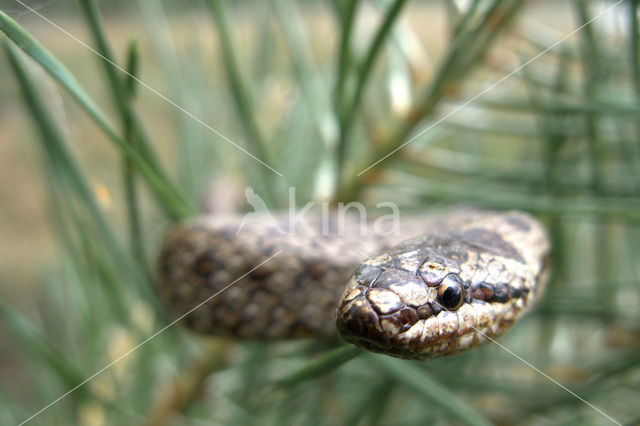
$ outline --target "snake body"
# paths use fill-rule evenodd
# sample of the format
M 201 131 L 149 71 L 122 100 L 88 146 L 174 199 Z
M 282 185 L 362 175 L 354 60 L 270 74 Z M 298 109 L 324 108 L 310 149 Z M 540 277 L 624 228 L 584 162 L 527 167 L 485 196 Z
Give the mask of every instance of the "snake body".
M 176 226 L 167 235 L 159 260 L 158 293 L 164 305 L 176 316 L 187 312 L 216 293 L 221 292 L 184 318 L 187 326 L 201 333 L 260 339 L 315 337 L 332 338 L 338 332 L 345 341 L 375 352 L 408 359 L 420 359 L 450 354 L 471 348 L 506 331 L 532 304 L 544 287 L 549 244 L 545 230 L 536 219 L 526 213 L 483 211 L 463 208 L 439 214 L 401 218 L 399 232 L 384 237 L 371 231 L 363 235 L 358 223 L 350 219 L 340 225 L 333 222 L 315 221 L 298 232 L 282 232 L 286 227 L 285 219 L 264 218 L 245 223 L 238 217 L 202 217 Z

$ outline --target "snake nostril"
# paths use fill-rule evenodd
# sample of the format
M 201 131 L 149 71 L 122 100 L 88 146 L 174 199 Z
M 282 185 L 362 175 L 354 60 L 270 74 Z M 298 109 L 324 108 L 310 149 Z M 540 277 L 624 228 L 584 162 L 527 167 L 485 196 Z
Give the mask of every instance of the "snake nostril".
M 397 317 L 400 322 L 403 326 L 406 326 L 410 327 L 416 323 L 420 319 L 418 314 L 415 309 L 409 307 L 404 308 L 398 312 Z
M 508 301 L 509 299 L 509 290 L 507 285 L 503 283 L 499 283 L 494 286 L 494 292 L 491 301 L 494 302 L 504 303 Z

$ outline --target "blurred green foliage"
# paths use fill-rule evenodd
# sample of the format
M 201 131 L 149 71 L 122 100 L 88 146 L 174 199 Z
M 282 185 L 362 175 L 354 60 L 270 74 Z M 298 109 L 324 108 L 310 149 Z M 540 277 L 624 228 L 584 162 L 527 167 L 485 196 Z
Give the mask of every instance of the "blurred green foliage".
M 621 423 L 640 420 L 636 402 L 640 396 L 639 224 L 640 212 L 640 62 L 637 2 L 536 2 L 484 0 L 432 4 L 427 2 L 336 0 L 321 4 L 275 0 L 264 2 L 134 2 L 81 0 L 38 5 L 44 15 L 83 21 L 94 52 L 73 45 L 102 72 L 92 82 L 82 80 L 9 15 L 24 17 L 13 1 L 0 2 L 0 24 L 5 66 L 10 69 L 36 131 L 58 263 L 41 277 L 42 286 L 30 308 L 0 303 L 0 324 L 15 340 L 16 366 L 29 393 L 15 394 L 13 381 L 0 385 L 0 424 L 14 424 L 29 419 L 38 424 L 266 424 L 607 424 L 610 420 L 496 345 L 489 345 L 464 354 L 418 363 L 365 354 L 336 342 L 304 341 L 269 343 L 203 339 L 168 323 L 153 294 L 153 263 L 163 228 L 196 213 L 208 184 L 232 175 L 239 186 L 250 184 L 274 207 L 286 206 L 288 185 L 297 187 L 298 200 L 364 201 L 393 200 L 406 211 L 463 202 L 504 209 L 515 208 L 534 212 L 547 222 L 554 241 L 554 277 L 542 302 L 500 342 Z M 73 122 L 86 113 L 98 141 L 109 143 L 121 161 L 110 166 L 123 183 L 111 196 L 120 200 L 121 215 L 106 212 L 100 190 L 92 182 L 92 168 L 77 155 L 93 142 L 71 137 L 51 100 L 51 86 L 41 69 L 57 84 Z M 99 9 L 117 21 L 127 12 L 139 19 L 132 31 L 146 33 L 145 41 L 112 46 Z M 435 24 L 428 14 L 441 6 L 447 37 L 427 40 L 421 23 Z M 189 30 L 208 36 L 184 47 L 171 26 L 183 18 L 190 22 Z M 543 19 L 560 14 L 566 28 L 556 32 Z M 226 137 L 284 175 L 280 176 L 226 141 Z M 155 101 L 167 108 L 156 121 L 148 120 Z M 170 148 L 160 144 L 167 121 L 173 132 Z M 561 43 L 556 42 L 580 26 L 581 30 Z M 108 98 L 95 96 L 97 85 Z M 157 87 L 164 100 L 147 89 Z

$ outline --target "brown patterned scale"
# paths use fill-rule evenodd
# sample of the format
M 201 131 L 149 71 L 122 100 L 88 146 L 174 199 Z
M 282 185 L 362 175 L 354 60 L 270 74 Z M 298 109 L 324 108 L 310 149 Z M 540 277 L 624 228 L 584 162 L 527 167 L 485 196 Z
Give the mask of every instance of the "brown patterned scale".
M 400 231 L 392 236 L 364 235 L 355 221 L 340 229 L 327 229 L 318 220 L 302 232 L 283 232 L 285 221 L 255 220 L 245 225 L 239 217 L 202 217 L 174 228 L 166 238 L 159 262 L 158 292 L 163 303 L 174 316 L 182 315 L 241 277 L 237 282 L 185 317 L 187 326 L 202 333 L 261 339 L 312 337 L 330 338 L 339 333 L 344 340 L 369 350 L 402 358 L 415 359 L 451 354 L 471 348 L 503 333 L 513 324 L 541 293 L 546 278 L 549 241 L 543 226 L 530 215 L 519 212 L 501 212 L 458 209 L 441 214 L 400 218 Z

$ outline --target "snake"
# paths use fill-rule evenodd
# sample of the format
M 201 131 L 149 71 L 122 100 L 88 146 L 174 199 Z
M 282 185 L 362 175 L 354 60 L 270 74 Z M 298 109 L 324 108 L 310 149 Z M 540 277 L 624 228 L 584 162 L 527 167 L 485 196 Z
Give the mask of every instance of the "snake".
M 372 224 L 353 217 L 308 220 L 293 231 L 290 218 L 256 214 L 249 220 L 238 215 L 204 215 L 176 225 L 167 233 L 158 258 L 157 294 L 170 316 L 177 317 L 189 311 L 184 320 L 185 326 L 199 333 L 243 339 L 273 340 L 303 338 L 337 338 L 370 351 L 400 358 L 418 360 L 459 353 L 496 338 L 512 327 L 542 294 L 549 272 L 550 241 L 546 229 L 533 215 L 518 211 L 493 211 L 476 208 L 456 207 L 437 212 L 400 216 L 395 232 L 372 232 Z

